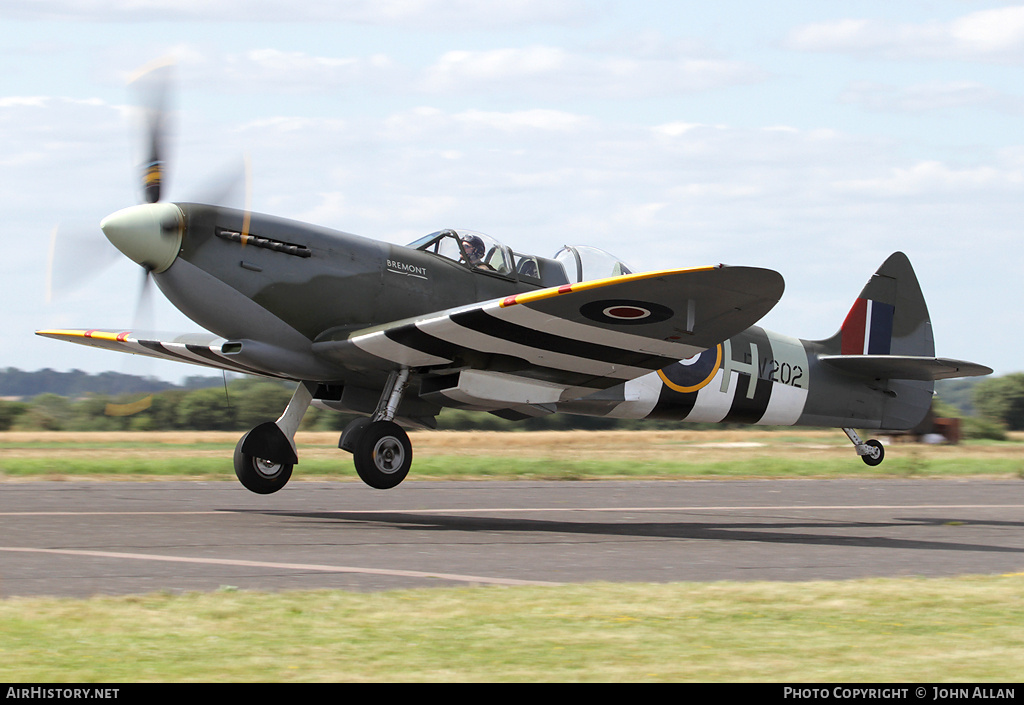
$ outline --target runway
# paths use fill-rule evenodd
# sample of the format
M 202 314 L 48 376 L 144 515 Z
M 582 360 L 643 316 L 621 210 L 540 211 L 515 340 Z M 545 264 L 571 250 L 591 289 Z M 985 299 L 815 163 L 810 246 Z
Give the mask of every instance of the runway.
M 1024 573 L 1024 483 L 1013 480 L 804 480 L 609 482 L 409 482 L 384 493 L 353 482 L 294 482 L 277 494 L 259 497 L 230 482 L 0 482 L 0 596 L 134 594 L 157 591 L 339 589 L 363 591 L 457 585 L 551 585 L 597 581 L 802 581 L 873 577 Z

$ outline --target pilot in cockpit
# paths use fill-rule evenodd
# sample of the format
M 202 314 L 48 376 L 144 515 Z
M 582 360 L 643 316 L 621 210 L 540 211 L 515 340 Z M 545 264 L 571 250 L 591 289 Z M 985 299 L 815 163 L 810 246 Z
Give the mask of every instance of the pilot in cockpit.
M 483 261 L 485 254 L 485 246 L 483 241 L 479 236 L 473 235 L 466 235 L 461 238 L 463 248 L 467 262 L 473 267 L 484 270 L 492 270 L 493 268 L 488 265 Z

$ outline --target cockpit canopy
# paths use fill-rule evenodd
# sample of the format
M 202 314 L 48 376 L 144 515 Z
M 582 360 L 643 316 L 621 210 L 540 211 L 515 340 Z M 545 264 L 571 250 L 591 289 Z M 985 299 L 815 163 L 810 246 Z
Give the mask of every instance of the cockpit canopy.
M 545 286 L 555 286 L 631 273 L 631 269 L 616 257 L 600 249 L 587 246 L 564 246 L 553 259 L 517 253 L 490 236 L 476 231 L 447 229 L 429 234 L 409 244 L 410 248 L 433 253 L 478 271 Z
M 598 248 L 587 246 L 570 246 L 566 245 L 555 255 L 555 259 L 563 265 L 571 283 L 619 276 L 632 273 L 633 269 L 611 254 Z
M 446 229 L 426 236 L 410 244 L 409 247 L 433 253 L 480 270 L 506 274 L 511 274 L 514 261 L 511 250 L 490 236 L 476 231 Z

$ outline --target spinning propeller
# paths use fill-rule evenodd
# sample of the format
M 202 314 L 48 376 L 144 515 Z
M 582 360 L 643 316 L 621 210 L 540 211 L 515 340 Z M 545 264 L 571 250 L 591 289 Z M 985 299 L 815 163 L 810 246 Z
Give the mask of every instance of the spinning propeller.
M 171 265 L 180 249 L 185 229 L 184 215 L 177 205 L 161 199 L 166 193 L 168 132 L 171 118 L 170 98 L 174 65 L 166 60 L 145 66 L 130 79 L 129 85 L 142 114 L 144 134 L 140 172 L 141 203 L 115 212 L 101 221 L 100 228 L 116 250 L 143 267 L 143 281 L 139 296 L 140 303 L 147 294 L 153 274 L 159 274 Z M 68 237 L 55 229 L 52 234 L 47 275 L 47 301 L 51 300 L 55 290 L 70 290 L 83 284 L 85 279 L 96 274 L 117 259 L 118 253 L 97 243 L 93 235 Z M 237 190 L 240 181 L 245 183 L 245 222 L 248 223 L 251 196 L 249 163 L 247 156 L 241 168 L 233 168 L 231 173 L 205 189 L 205 197 L 190 199 L 201 203 L 224 204 Z
M 48 301 L 53 300 L 55 292 L 66 292 L 77 288 L 118 259 L 118 251 L 144 267 L 143 292 L 148 285 L 149 272 L 166 270 L 180 246 L 181 216 L 176 206 L 159 202 L 165 178 L 165 155 L 169 119 L 168 98 L 172 64 L 164 62 L 142 69 L 130 82 L 145 123 L 141 190 L 143 203 L 113 214 L 102 221 L 100 227 L 116 250 L 100 245 L 90 232 L 73 232 L 69 235 L 55 227 L 51 237 L 46 287 Z
M 142 111 L 145 127 L 141 176 L 142 204 L 123 209 L 103 219 L 100 226 L 108 240 L 122 253 L 143 267 L 144 272 L 139 304 L 145 299 L 150 282 L 150 274 L 165 271 L 174 260 L 181 245 L 184 223 L 181 211 L 173 204 L 160 201 L 166 174 L 165 156 L 170 112 L 168 102 L 173 64 L 165 61 L 143 68 L 131 79 L 130 84 Z
M 184 213 L 175 203 L 161 200 L 166 190 L 167 161 L 166 157 L 171 110 L 169 105 L 174 64 L 169 61 L 161 61 L 140 69 L 128 82 L 142 114 L 144 128 L 143 157 L 140 167 L 142 202 L 110 214 L 100 222 L 100 229 L 116 250 L 100 245 L 93 235 L 67 238 L 54 229 L 51 239 L 47 278 L 47 301 L 52 300 L 55 289 L 67 291 L 83 284 L 86 278 L 98 274 L 122 254 L 143 267 L 143 277 L 137 300 L 133 325 L 136 330 L 148 328 L 152 275 L 161 273 L 171 266 L 180 250 L 186 227 Z M 199 202 L 219 204 L 230 198 L 242 179 L 245 184 L 245 230 L 248 230 L 250 193 L 249 162 L 246 156 L 241 172 L 235 168 L 232 174 L 206 190 L 211 199 L 192 199 Z

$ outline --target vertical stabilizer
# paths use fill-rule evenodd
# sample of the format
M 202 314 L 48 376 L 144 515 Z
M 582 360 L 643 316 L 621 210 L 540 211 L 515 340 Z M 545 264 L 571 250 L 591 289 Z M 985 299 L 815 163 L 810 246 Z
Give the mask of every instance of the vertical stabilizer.
M 908 257 L 903 252 L 895 252 L 881 265 L 859 294 L 838 332 L 831 338 L 818 344 L 823 356 L 893 356 L 923 358 L 933 358 L 935 353 L 933 333 L 927 306 L 917 278 Z M 862 426 L 896 430 L 910 428 L 918 424 L 930 408 L 934 384 L 933 379 L 910 379 L 885 372 L 870 373 L 869 369 L 883 370 L 888 367 L 882 359 L 863 357 L 864 365 L 847 364 L 843 369 L 864 380 L 864 390 L 857 398 L 863 397 L 864 404 L 852 403 L 851 408 L 873 409 L 861 422 Z
M 888 258 L 870 279 L 852 306 L 839 332 L 824 345 L 831 354 L 854 355 L 900 355 L 934 357 L 934 341 L 930 319 L 922 291 L 909 259 L 901 252 L 896 252 Z

